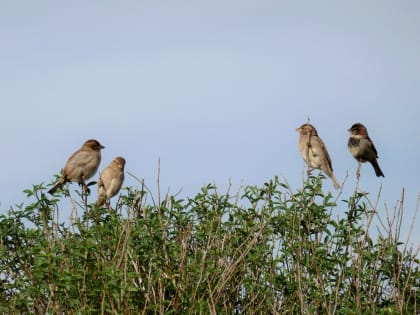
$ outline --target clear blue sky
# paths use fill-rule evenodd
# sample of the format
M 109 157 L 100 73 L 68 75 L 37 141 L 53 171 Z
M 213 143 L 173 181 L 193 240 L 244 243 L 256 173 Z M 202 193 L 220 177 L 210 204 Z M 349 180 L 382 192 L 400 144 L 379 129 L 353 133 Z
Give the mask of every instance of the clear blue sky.
M 349 174 L 342 200 L 354 190 L 356 163 L 347 150 L 348 128 L 356 121 L 366 125 L 377 148 L 385 178 L 376 178 L 370 165 L 363 165 L 360 187 L 375 196 L 382 183 L 383 189 L 378 211 L 385 217 L 385 203 L 391 211 L 403 188 L 406 189 L 406 218 L 411 219 L 420 192 L 419 167 L 420 145 L 420 1 L 249 1 L 245 0 L 177 1 L 0 1 L 0 135 L 3 149 L 0 158 L 1 213 L 11 205 L 26 201 L 22 190 L 42 182 L 50 183 L 69 157 L 88 138 L 97 138 L 105 147 L 101 169 L 117 155 L 127 158 L 127 170 L 155 188 L 158 160 L 160 156 L 162 191 L 176 192 L 182 188 L 184 194 L 193 195 L 206 183 L 215 182 L 223 192 L 230 179 L 235 188 L 242 183 L 260 185 L 276 175 L 284 176 L 294 188 L 300 187 L 304 165 L 297 148 L 298 133 L 294 130 L 310 117 L 327 146 L 332 159 L 336 177 L 341 181 Z M 418 243 L 420 239 L 418 219 L 413 241 Z M 125 185 L 138 185 L 128 175 Z M 334 191 L 331 182 L 326 180 L 325 189 Z

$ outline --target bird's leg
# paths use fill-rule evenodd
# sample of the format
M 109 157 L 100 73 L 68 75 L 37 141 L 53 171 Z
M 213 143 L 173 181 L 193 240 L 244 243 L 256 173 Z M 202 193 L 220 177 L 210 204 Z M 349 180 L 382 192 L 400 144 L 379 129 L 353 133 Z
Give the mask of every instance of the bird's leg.
M 83 176 L 82 181 L 82 196 L 84 204 L 86 217 L 86 228 L 90 227 L 89 226 L 89 215 L 87 199 L 88 191 L 88 187 L 85 181 Z
M 88 186 L 87 186 L 83 175 L 82 178 L 81 182 L 82 188 L 82 196 L 85 208 L 86 210 L 87 208 L 87 200 L 88 190 Z
M 358 161 L 358 165 L 356 173 L 356 177 L 358 181 L 360 177 L 360 175 L 361 163 L 362 162 Z

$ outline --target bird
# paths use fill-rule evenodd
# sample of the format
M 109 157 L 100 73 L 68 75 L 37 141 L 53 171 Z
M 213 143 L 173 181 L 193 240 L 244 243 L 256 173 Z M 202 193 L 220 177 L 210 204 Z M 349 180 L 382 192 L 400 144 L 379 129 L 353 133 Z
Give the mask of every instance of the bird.
M 303 159 L 307 164 L 309 168 L 317 169 L 321 169 L 332 181 L 335 189 L 339 189 L 340 185 L 335 177 L 333 173 L 333 169 L 331 160 L 329 154 L 325 145 L 321 138 L 318 135 L 317 131 L 314 126 L 308 123 L 305 123 L 295 130 L 300 133 L 298 147 Z
M 357 180 L 360 176 L 361 163 L 370 162 L 374 169 L 375 173 L 377 177 L 385 177 L 377 161 L 378 155 L 377 151 L 374 145 L 372 140 L 368 136 L 367 128 L 363 124 L 359 123 L 354 123 L 348 131 L 350 132 L 350 137 L 348 141 L 348 146 L 349 150 L 352 155 L 358 162 L 358 167 L 356 173 Z
M 97 205 L 102 206 L 106 202 L 107 202 L 114 196 L 118 193 L 123 183 L 124 179 L 124 169 L 126 162 L 123 157 L 116 157 L 103 171 L 100 175 L 98 183 L 98 196 Z
M 60 178 L 57 182 L 48 192 L 51 194 L 53 194 L 67 182 L 77 182 L 83 185 L 84 189 L 86 189 L 85 181 L 93 176 L 96 172 L 99 166 L 101 159 L 101 149 L 106 148 L 96 140 L 90 139 L 85 142 L 80 149 L 73 153 L 68 160 L 61 172 Z

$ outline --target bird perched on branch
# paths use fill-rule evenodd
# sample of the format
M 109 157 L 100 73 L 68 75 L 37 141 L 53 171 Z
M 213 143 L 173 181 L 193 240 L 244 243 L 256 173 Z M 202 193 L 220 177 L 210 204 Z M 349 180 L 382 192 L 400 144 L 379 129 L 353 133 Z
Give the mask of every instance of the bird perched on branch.
M 339 189 L 340 185 L 335 177 L 333 173 L 332 163 L 326 147 L 322 140 L 318 135 L 317 131 L 314 126 L 308 123 L 303 124 L 303 125 L 296 129 L 300 134 L 298 145 L 301 154 L 303 159 L 307 164 L 309 169 L 321 169 L 333 182 L 335 189 Z
M 86 141 L 79 150 L 73 153 L 68 160 L 61 172 L 61 176 L 57 183 L 48 191 L 50 194 L 54 194 L 55 191 L 63 186 L 66 182 L 77 182 L 82 185 L 86 189 L 85 181 L 93 176 L 96 172 L 100 163 L 101 159 L 101 149 L 106 148 L 96 140 L 92 139 Z
M 98 183 L 98 196 L 97 205 L 102 206 L 105 202 L 109 202 L 110 199 L 118 193 L 123 183 L 124 179 L 124 169 L 126 161 L 123 157 L 116 157 L 104 170 L 100 175 Z
M 371 163 L 375 171 L 376 177 L 385 177 L 377 161 L 378 156 L 377 151 L 372 141 L 369 137 L 366 127 L 360 123 L 354 123 L 348 131 L 350 132 L 350 137 L 348 141 L 348 147 L 352 155 L 358 162 L 358 167 L 356 173 L 357 180 L 360 176 L 361 163 L 367 162 L 367 161 Z

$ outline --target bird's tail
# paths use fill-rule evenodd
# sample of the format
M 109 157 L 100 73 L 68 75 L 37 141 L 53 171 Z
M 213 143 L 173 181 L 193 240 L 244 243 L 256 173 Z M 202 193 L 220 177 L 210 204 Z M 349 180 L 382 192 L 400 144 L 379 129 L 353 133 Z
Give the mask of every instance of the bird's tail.
M 101 179 L 100 177 L 98 184 L 98 195 L 97 206 L 100 207 L 104 205 L 107 200 L 106 192 Z
M 51 194 L 51 195 L 55 193 L 57 189 L 61 188 L 65 182 L 66 182 L 64 178 L 60 178 L 58 182 L 47 192 Z
M 333 182 L 334 188 L 337 190 L 341 187 L 334 175 L 333 173 L 330 177 Z
M 332 181 L 335 189 L 337 190 L 341 187 L 334 175 L 333 171 L 331 167 L 323 167 L 322 169 L 325 173 Z
M 383 176 L 381 177 L 385 177 L 377 161 L 376 160 L 372 162 L 371 163 L 375 171 L 376 176 L 378 177 Z

